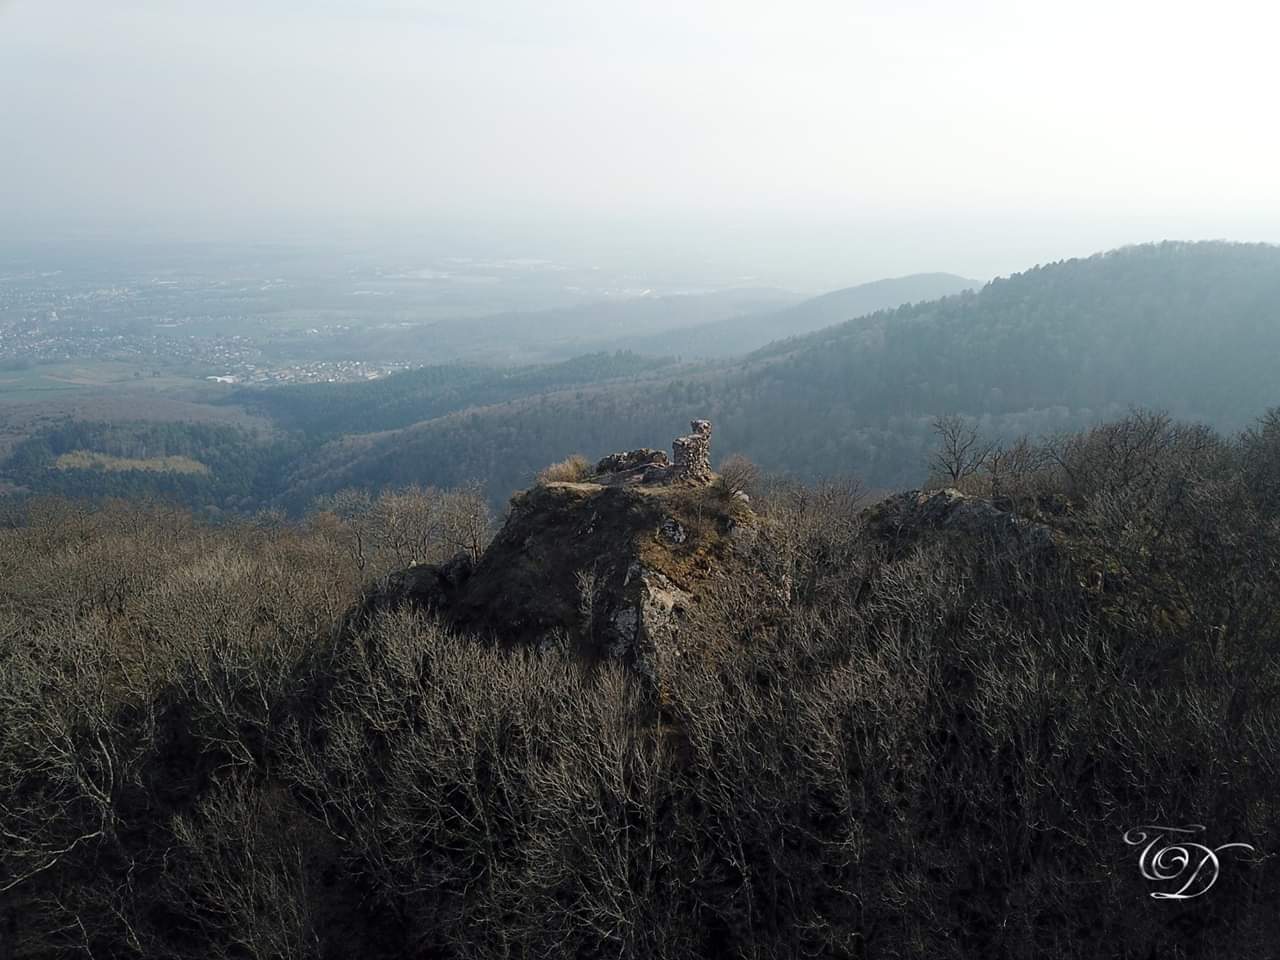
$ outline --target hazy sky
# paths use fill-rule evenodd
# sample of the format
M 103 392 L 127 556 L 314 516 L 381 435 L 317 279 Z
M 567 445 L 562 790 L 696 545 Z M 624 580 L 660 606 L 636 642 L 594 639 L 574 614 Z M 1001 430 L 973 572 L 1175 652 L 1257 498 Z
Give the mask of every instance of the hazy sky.
M 236 225 L 257 230 L 292 222 L 341 223 L 375 231 L 469 222 L 536 247 L 541 240 L 626 252 L 629 243 L 671 256 L 711 255 L 812 286 L 934 268 L 984 276 L 1123 243 L 1164 237 L 1280 240 L 1280 131 L 1275 47 L 1280 13 L 1259 1 L 1133 2 L 762 0 L 526 0 L 0 0 L 0 219 L 34 230 L 47 221 L 148 224 L 182 233 Z

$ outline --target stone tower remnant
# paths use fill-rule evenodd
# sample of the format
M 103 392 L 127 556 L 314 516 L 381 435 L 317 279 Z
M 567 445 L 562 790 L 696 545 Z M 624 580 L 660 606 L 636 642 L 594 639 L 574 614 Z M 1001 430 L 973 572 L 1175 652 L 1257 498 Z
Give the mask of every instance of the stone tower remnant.
M 691 434 L 673 440 L 673 452 L 672 483 L 695 485 L 709 484 L 714 478 L 710 458 L 711 422 L 704 419 L 691 420 Z

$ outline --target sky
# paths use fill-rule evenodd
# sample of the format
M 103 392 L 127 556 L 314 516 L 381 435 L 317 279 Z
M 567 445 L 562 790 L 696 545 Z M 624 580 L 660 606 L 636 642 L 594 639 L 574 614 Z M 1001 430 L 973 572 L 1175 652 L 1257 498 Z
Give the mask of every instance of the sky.
M 927 269 L 985 278 L 1046 261 L 1157 238 L 1280 240 L 1280 125 L 1274 121 L 1280 9 L 1251 0 L 1215 2 L 943 0 L 681 0 L 454 0 L 0 0 L 0 221 L 23 233 L 90 226 L 106 233 L 151 229 L 182 237 L 304 229 L 333 235 L 486 239 L 515 254 L 685 259 L 787 286 L 820 288 Z

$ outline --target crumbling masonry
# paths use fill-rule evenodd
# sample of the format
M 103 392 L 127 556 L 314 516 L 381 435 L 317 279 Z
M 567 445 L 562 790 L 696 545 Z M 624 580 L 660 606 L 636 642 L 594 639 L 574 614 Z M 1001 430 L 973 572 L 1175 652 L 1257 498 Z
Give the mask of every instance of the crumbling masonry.
M 691 420 L 691 434 L 673 440 L 673 460 L 669 460 L 663 451 L 645 448 L 610 455 L 597 462 L 594 481 L 610 485 L 631 484 L 675 484 L 695 486 L 710 484 L 714 478 L 710 458 L 711 422 L 704 419 Z
M 696 419 L 691 422 L 692 434 L 674 439 L 673 444 L 674 463 L 672 470 L 672 482 L 691 485 L 701 485 L 710 483 L 714 478 L 710 461 L 710 447 L 711 423 L 704 419 Z

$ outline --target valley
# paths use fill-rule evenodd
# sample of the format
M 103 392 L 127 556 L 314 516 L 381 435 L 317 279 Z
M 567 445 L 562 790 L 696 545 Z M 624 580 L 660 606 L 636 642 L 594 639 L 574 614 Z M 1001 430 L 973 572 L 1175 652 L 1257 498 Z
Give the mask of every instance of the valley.
M 554 361 L 495 365 L 459 357 L 373 378 L 276 386 L 247 383 L 160 383 L 105 365 L 74 367 L 50 398 L 22 403 L 16 388 L 6 406 L 11 458 L 0 464 L 0 478 L 21 489 L 95 492 L 97 470 L 50 470 L 50 458 L 68 452 L 55 424 L 80 423 L 97 439 L 80 448 L 115 457 L 129 432 L 134 410 L 171 411 L 175 438 L 189 421 L 227 425 L 223 444 L 242 450 L 235 463 L 263 463 L 252 486 L 221 494 L 216 469 L 189 504 L 225 510 L 281 508 L 294 512 L 346 486 L 376 489 L 416 482 L 442 486 L 482 483 L 496 505 L 529 483 L 537 470 L 569 449 L 595 456 L 611 441 L 640 446 L 675 424 L 704 415 L 716 421 L 722 454 L 744 454 L 768 471 L 799 479 L 852 475 L 879 489 L 919 483 L 938 415 L 960 414 L 993 441 L 1045 437 L 1147 406 L 1231 432 L 1242 429 L 1280 400 L 1270 358 L 1279 355 L 1280 251 L 1267 245 L 1164 242 L 1041 266 L 945 297 L 897 303 L 812 330 L 842 312 L 959 281 L 923 274 L 918 289 L 906 280 L 841 291 L 777 311 L 701 323 L 708 298 L 632 301 L 536 314 L 573 344 L 596 344 L 611 326 L 647 313 L 651 323 L 672 323 L 660 343 L 668 352 L 602 351 Z M 708 332 L 744 353 L 699 359 L 681 355 L 682 345 Z M 516 342 L 516 315 L 468 321 L 479 333 Z M 717 295 L 718 309 L 757 301 L 747 292 Z M 136 477 L 140 489 L 162 492 L 153 475 Z M 187 441 L 157 455 L 189 455 Z M 112 476 L 111 490 L 128 484 L 128 471 Z

